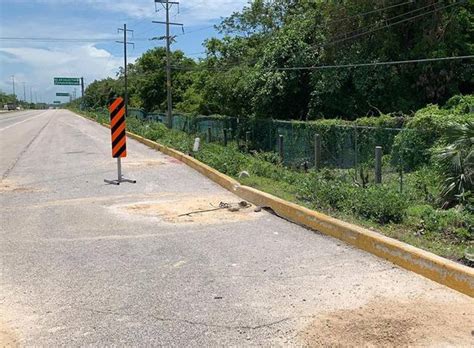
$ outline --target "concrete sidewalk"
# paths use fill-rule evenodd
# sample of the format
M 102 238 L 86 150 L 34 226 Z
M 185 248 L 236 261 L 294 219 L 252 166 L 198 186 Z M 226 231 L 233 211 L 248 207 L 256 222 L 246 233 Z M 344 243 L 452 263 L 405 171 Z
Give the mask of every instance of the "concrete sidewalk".
M 168 345 L 172 346 L 263 345 L 469 345 L 473 342 L 474 304 L 472 299 L 333 239 L 282 220 L 266 212 L 255 212 L 252 207 L 232 213 L 224 209 L 202 214 L 184 214 L 218 206 L 220 202 L 237 203 L 239 199 L 183 164 L 133 141 L 128 142 L 129 157 L 124 160 L 125 175 L 137 180 L 137 184 L 107 185 L 102 180 L 116 178 L 115 163 L 111 158 L 109 130 L 66 111 L 52 110 L 40 116 L 37 112 L 11 123 L 0 134 L 2 148 L 0 172 L 4 178 L 0 185 L 1 238 L 0 335 L 5 342 L 42 346 L 119 345 Z

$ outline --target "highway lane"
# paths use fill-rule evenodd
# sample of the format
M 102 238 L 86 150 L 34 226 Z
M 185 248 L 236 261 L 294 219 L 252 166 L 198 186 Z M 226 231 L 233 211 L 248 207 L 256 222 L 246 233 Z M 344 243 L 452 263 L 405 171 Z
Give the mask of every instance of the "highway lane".
M 0 114 L 0 132 L 9 128 L 20 122 L 25 122 L 45 113 L 45 110 L 27 110 L 23 111 L 17 111 L 9 113 Z
M 125 175 L 137 180 L 137 184 L 107 185 L 102 180 L 116 177 L 115 162 L 111 158 L 109 130 L 66 111 L 50 110 L 41 116 L 39 111 L 23 117 L 31 119 L 1 132 L 0 235 L 1 274 L 0 281 L 0 341 L 30 346 L 140 346 L 291 345 L 333 345 L 339 341 L 377 345 L 470 345 L 474 303 L 470 298 L 331 238 L 284 221 L 264 211 L 232 213 L 226 211 L 183 217 L 177 215 L 218 205 L 220 201 L 237 203 L 239 199 L 176 160 L 129 140 L 129 157 L 123 161 Z
M 29 110 L 27 111 L 22 111 L 9 114 L 0 115 L 0 145 L 2 150 L 0 153 L 0 178 L 5 178 L 9 172 L 15 165 L 17 160 L 23 151 L 27 151 L 30 143 L 34 138 L 40 134 L 44 127 L 54 114 L 54 111 L 36 110 Z M 15 141 L 9 141 L 13 133 L 15 137 Z

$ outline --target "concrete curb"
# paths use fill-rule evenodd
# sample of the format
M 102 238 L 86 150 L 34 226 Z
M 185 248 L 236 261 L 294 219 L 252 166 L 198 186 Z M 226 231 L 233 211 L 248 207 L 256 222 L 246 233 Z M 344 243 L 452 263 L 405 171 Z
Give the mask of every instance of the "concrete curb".
M 231 177 L 225 175 L 197 160 L 178 151 L 132 133 L 127 132 L 129 137 L 181 161 L 228 190 L 258 206 L 271 208 L 276 214 L 293 222 L 341 240 L 358 248 L 390 261 L 395 264 L 474 298 L 474 269 L 465 266 L 412 246 L 356 225 L 348 223 L 284 200 L 267 193 L 242 185 Z

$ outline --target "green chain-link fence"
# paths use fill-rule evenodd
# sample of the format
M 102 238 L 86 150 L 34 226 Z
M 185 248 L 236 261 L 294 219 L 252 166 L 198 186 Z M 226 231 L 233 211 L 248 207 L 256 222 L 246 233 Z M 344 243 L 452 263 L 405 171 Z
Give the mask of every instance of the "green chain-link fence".
M 239 143 L 242 149 L 247 149 L 251 151 L 274 152 L 281 156 L 283 163 L 287 166 L 300 169 L 315 167 L 315 137 L 318 133 L 320 140 L 320 167 L 345 170 L 351 169 L 355 180 L 363 184 L 368 175 L 373 176 L 373 169 L 375 165 L 375 146 L 382 146 L 382 171 L 384 176 L 397 176 L 402 190 L 403 182 L 403 171 L 411 170 L 403 162 L 403 154 L 411 149 L 398 150 L 395 156 L 392 152 L 395 138 L 401 132 L 408 132 L 413 130 L 398 128 L 366 127 L 362 126 L 345 126 L 334 123 L 282 121 L 277 120 L 215 116 L 189 116 L 176 113 L 173 117 L 173 128 L 200 137 L 205 141 L 210 133 L 213 142 L 223 143 L 225 130 L 227 130 L 228 141 L 235 141 Z M 155 114 L 129 108 L 129 116 L 135 117 L 145 122 L 152 121 L 165 123 L 166 115 L 159 113 Z

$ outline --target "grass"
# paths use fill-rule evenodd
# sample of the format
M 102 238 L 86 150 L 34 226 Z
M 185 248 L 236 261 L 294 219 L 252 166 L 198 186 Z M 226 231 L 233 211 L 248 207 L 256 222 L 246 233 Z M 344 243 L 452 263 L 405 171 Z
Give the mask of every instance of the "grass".
M 398 192 L 398 175 L 384 175 L 384 185 L 369 184 L 367 188 L 358 187 L 354 182 L 354 171 L 337 169 L 306 173 L 284 167 L 275 154 L 263 153 L 242 153 L 235 142 L 226 147 L 215 143 L 208 144 L 203 141 L 201 150 L 196 154 L 196 158 L 216 169 L 238 180 L 241 184 L 253 187 L 281 198 L 354 224 L 360 225 L 388 236 L 444 257 L 469 264 L 463 257 L 466 249 L 473 247 L 473 235 L 474 215 L 466 209 L 441 210 L 436 207 L 436 197 L 439 193 L 438 179 L 434 170 L 429 167 L 405 175 L 405 190 L 403 194 Z M 194 137 L 183 132 L 167 129 L 160 123 L 143 123 L 137 119 L 129 118 L 127 127 L 130 131 L 184 152 L 190 152 Z M 81 112 L 85 115 L 106 124 L 109 120 L 105 115 Z M 248 178 L 238 178 L 238 173 L 244 170 L 251 174 Z

